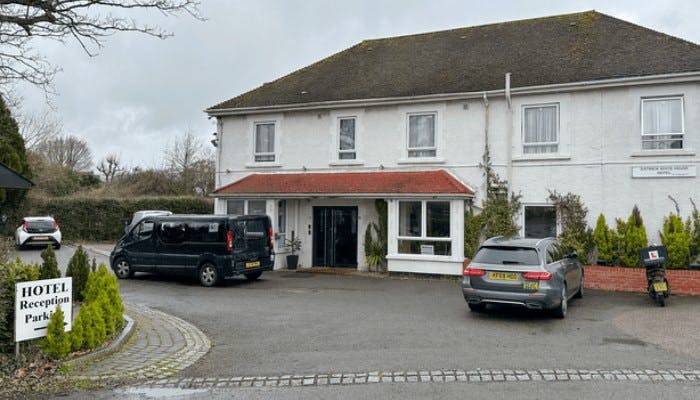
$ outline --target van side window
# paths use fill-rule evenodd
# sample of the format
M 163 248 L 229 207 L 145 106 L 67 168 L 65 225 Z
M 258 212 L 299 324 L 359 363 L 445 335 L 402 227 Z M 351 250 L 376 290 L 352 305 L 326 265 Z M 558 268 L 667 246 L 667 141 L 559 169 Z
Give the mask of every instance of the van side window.
M 185 238 L 185 228 L 184 223 L 178 222 L 166 222 L 161 225 L 160 236 L 163 242 L 168 243 L 181 243 Z
M 134 235 L 139 239 L 145 239 L 149 238 L 152 234 L 154 227 L 154 223 L 151 221 L 142 221 L 133 231 Z
M 245 236 L 249 238 L 261 238 L 265 236 L 265 227 L 261 219 L 246 221 L 245 228 Z
M 225 235 L 223 229 L 223 224 L 215 222 L 187 222 L 185 228 L 184 241 L 193 242 L 205 242 L 209 243 L 218 242 L 223 242 Z

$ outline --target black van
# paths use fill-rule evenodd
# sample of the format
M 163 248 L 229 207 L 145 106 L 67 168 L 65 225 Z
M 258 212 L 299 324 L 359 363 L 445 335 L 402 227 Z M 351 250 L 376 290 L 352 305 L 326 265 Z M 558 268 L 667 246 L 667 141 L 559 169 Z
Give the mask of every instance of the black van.
M 148 216 L 143 219 L 121 238 L 110 255 L 110 264 L 118 278 L 124 279 L 132 277 L 135 272 L 151 272 L 198 276 L 201 284 L 208 287 L 214 285 L 222 279 L 229 279 L 241 274 L 251 281 L 259 278 L 264 270 L 273 270 L 274 258 L 271 221 L 267 215 L 234 216 L 226 215 L 169 215 L 167 216 Z

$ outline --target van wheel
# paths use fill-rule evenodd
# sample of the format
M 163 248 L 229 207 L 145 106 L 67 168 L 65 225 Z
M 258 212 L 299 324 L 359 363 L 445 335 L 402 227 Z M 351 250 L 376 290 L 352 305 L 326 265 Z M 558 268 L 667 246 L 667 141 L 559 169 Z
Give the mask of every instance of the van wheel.
M 202 265 L 199 271 L 199 278 L 201 285 L 206 287 L 210 287 L 214 286 L 218 282 L 219 276 L 218 272 L 216 268 L 213 264 L 207 263 Z
M 134 272 L 131 268 L 129 263 L 125 258 L 121 258 L 116 261 L 115 266 L 115 273 L 119 279 L 123 279 L 132 278 L 134 274 Z
M 262 272 L 260 271 L 258 272 L 248 273 L 244 274 L 247 280 L 252 281 L 254 281 L 258 279 L 262 274 Z

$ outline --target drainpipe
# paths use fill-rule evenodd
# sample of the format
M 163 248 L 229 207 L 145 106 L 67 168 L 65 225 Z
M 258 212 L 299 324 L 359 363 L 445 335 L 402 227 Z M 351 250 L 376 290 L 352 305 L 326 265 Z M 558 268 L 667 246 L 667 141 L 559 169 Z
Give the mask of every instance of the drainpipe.
M 513 192 L 512 188 L 513 184 L 512 180 L 513 178 L 513 167 L 512 163 L 513 147 L 512 149 L 514 132 L 513 125 L 513 113 L 511 97 L 511 73 L 509 72 L 505 74 L 505 95 L 507 103 L 507 138 L 506 142 L 507 146 L 506 153 L 506 178 L 508 182 L 508 196 Z
M 485 144 L 484 151 L 489 148 L 489 102 L 487 94 L 484 91 L 483 95 L 484 113 L 484 136 Z M 488 188 L 488 183 L 486 180 L 484 183 L 484 188 L 483 193 L 486 197 L 486 192 Z M 487 179 L 488 181 L 488 176 Z

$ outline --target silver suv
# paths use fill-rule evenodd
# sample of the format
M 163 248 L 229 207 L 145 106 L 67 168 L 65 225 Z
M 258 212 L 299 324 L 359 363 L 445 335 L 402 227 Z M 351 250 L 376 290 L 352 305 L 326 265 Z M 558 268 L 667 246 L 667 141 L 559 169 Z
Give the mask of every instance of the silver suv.
M 567 312 L 569 299 L 573 297 L 582 297 L 584 288 L 584 274 L 582 266 L 574 253 L 564 254 L 558 241 L 554 238 L 530 239 L 496 237 L 487 240 L 482 244 L 469 264 L 464 268 L 462 286 L 464 298 L 472 311 L 483 311 L 488 304 L 504 304 L 521 306 L 531 309 L 542 309 L 551 310 L 558 318 L 564 318 Z

